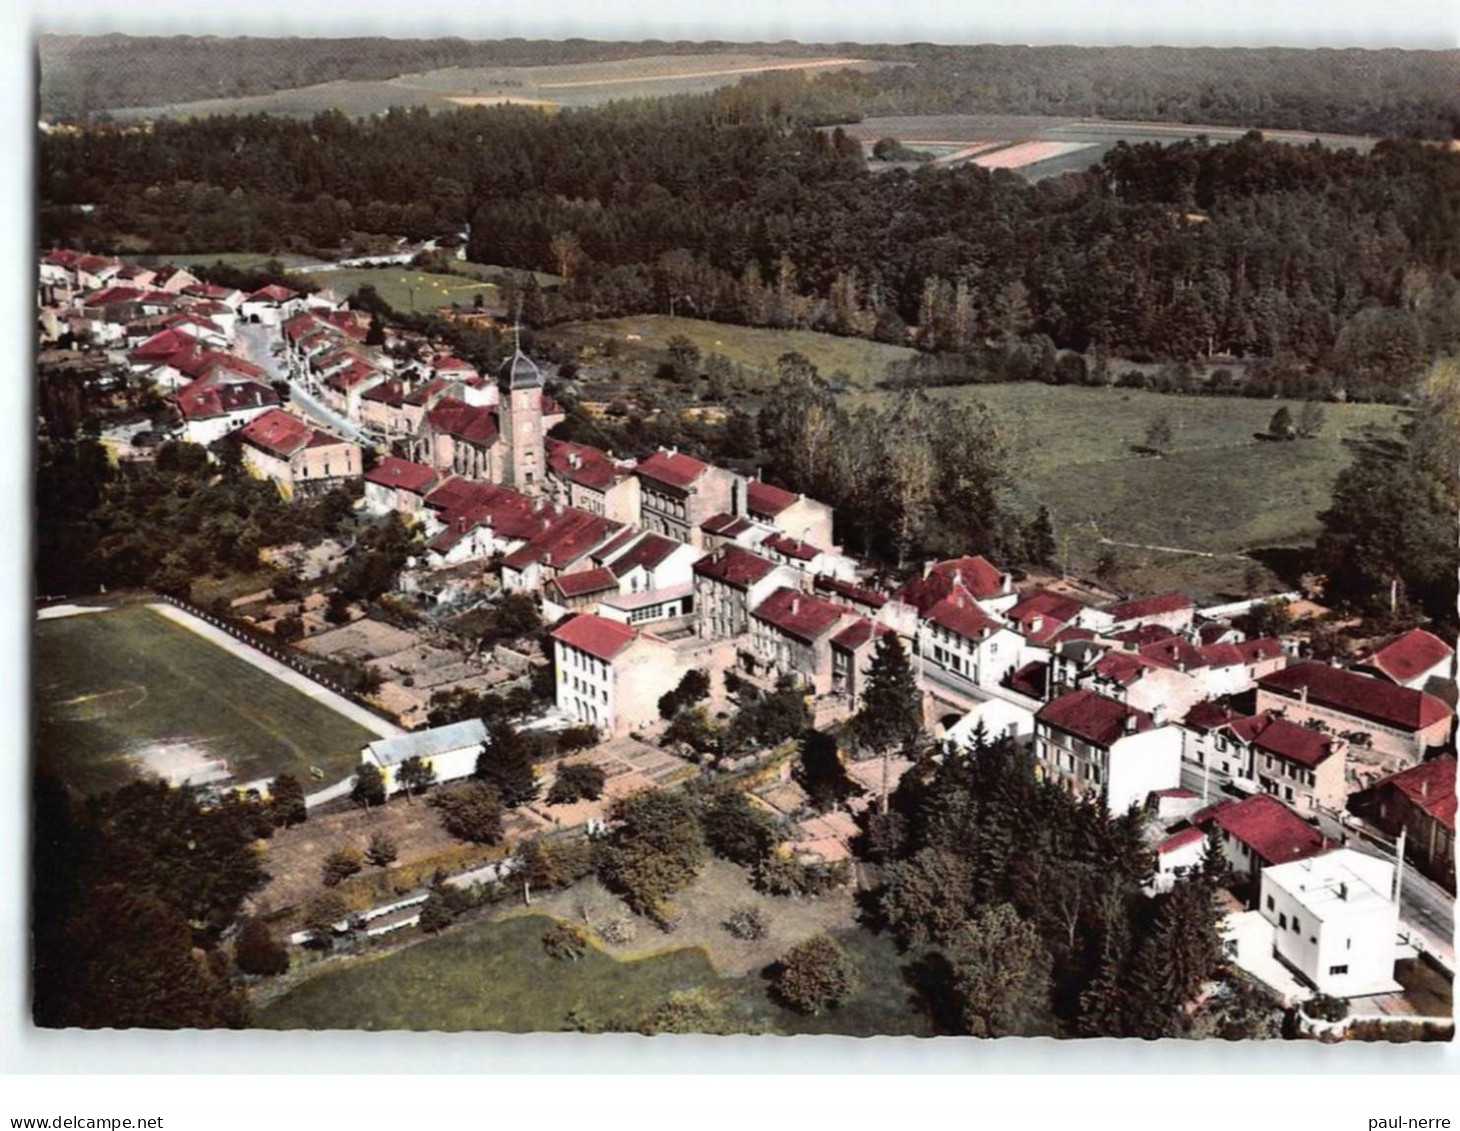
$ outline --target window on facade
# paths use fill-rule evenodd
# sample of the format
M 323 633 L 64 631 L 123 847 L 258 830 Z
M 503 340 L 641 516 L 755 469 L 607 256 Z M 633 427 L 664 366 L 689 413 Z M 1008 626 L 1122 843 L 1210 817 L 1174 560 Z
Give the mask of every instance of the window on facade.
M 1286 930 L 1288 925 L 1287 918 L 1285 913 L 1279 913 L 1279 928 Z
M 1334 965 L 1329 967 L 1328 972 L 1329 976 L 1347 975 L 1348 971 L 1348 964 L 1341 965 Z
M 1274 899 L 1272 895 L 1268 895 L 1266 901 L 1267 909 L 1270 911 L 1274 909 Z
M 1292 924 L 1292 929 L 1294 933 L 1301 933 L 1300 919 L 1295 915 Z

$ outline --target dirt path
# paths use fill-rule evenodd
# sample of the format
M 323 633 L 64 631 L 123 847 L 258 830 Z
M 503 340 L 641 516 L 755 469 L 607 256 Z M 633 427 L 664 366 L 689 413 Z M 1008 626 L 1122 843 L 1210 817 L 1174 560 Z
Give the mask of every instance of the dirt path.
M 272 659 L 224 631 L 177 607 L 159 602 L 148 605 L 152 610 L 197 634 L 342 715 L 381 738 L 393 737 L 406 733 L 402 728 L 381 718 L 372 712 L 325 688 L 315 681 Z

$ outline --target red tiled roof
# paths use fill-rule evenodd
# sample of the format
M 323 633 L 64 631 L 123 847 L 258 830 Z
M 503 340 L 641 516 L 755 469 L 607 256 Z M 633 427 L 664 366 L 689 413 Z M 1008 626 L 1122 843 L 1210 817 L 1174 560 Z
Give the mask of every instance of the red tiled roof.
M 1046 704 L 1035 716 L 1040 721 L 1102 747 L 1108 747 L 1127 733 L 1127 718 L 1135 718 L 1135 733 L 1150 729 L 1152 720 L 1149 714 L 1112 699 L 1087 690 L 1077 690 L 1065 694 Z
M 926 619 L 968 640 L 977 641 L 1002 627 L 1001 623 L 975 604 L 972 598 L 961 592 L 955 594 L 935 604 L 926 612 Z
M 1136 620 L 1146 617 L 1181 611 L 1194 608 L 1194 601 L 1177 591 L 1161 594 L 1120 602 L 1107 606 L 1105 611 L 1111 614 L 1118 622 Z
M 970 556 L 940 562 L 933 566 L 925 576 L 913 579 L 901 587 L 896 594 L 899 599 L 914 606 L 923 613 L 961 587 L 975 599 L 985 599 L 1003 593 L 1003 574 L 982 556 Z
M 1266 712 L 1260 715 L 1236 719 L 1228 724 L 1228 728 L 1235 736 L 1262 751 L 1309 768 L 1316 767 L 1334 753 L 1332 740 L 1318 731 L 1288 721 L 1270 712 Z
M 782 632 L 808 643 L 813 642 L 834 627 L 848 612 L 840 606 L 789 587 L 781 587 L 770 594 L 752 612 L 753 616 Z
M 777 567 L 774 563 L 737 545 L 727 544 L 716 549 L 694 564 L 695 573 L 740 589 L 746 589 L 753 583 L 762 579 Z
M 1109 634 L 1109 638 L 1138 648 L 1145 645 L 1169 639 L 1177 635 L 1174 630 L 1158 624 L 1141 624 L 1123 631 Z
M 1456 826 L 1457 804 L 1457 762 L 1453 754 L 1435 758 L 1376 782 L 1368 792 L 1391 786 L 1448 828 L 1454 830 Z
M 1239 717 L 1231 708 L 1208 700 L 1196 703 L 1191 707 L 1182 721 L 1182 725 L 1188 728 L 1206 732 L 1228 723 Z
M 116 261 L 106 257 L 94 255 L 84 255 L 77 261 L 76 266 L 87 273 L 93 273 L 109 266 L 117 266 Z
M 1422 730 L 1450 716 L 1449 706 L 1433 696 L 1380 679 L 1315 661 L 1304 661 L 1264 676 L 1258 682 L 1259 688 L 1294 699 L 1300 698 L 1300 689 L 1306 688 L 1310 702 L 1364 719 L 1410 732 Z
M 635 568 L 641 566 L 648 570 L 654 569 L 683 544 L 657 534 L 647 533 L 630 548 L 612 562 L 612 568 L 620 577 Z
M 1168 667 L 1164 663 L 1133 653 L 1118 651 L 1110 651 L 1096 661 L 1091 670 L 1103 678 L 1117 683 L 1125 687 L 1144 677 L 1147 673 Z
M 856 651 L 875 636 L 881 637 L 894 631 L 888 626 L 874 622 L 865 617 L 860 617 L 832 637 L 832 644 L 850 651 Z
M 1139 648 L 1139 653 L 1145 658 L 1162 662 L 1168 666 L 1189 672 L 1205 667 L 1207 663 L 1201 651 L 1181 636 L 1171 636 L 1157 642 L 1144 645 Z
M 298 293 L 291 289 L 278 284 L 269 284 L 248 295 L 245 301 L 256 302 L 271 302 L 281 304 L 297 297 Z
M 553 638 L 605 661 L 610 661 L 636 638 L 637 634 L 632 627 L 596 614 L 569 614 L 550 632 Z
M 1046 589 L 1035 589 L 1024 594 L 1016 604 L 1010 608 L 1006 616 L 1028 640 L 1037 643 L 1044 643 L 1075 619 L 1086 606 L 1078 599 Z M 1037 620 L 1039 624 L 1037 631 L 1033 626 Z
M 551 583 L 563 597 L 570 598 L 610 590 L 618 590 L 618 581 L 613 570 L 606 567 L 596 567 L 591 569 L 559 576 Z
M 188 351 L 197 348 L 196 340 L 190 335 L 174 329 L 166 329 L 145 340 L 128 353 L 129 360 L 138 361 L 147 361 L 164 362 L 172 355 L 182 351 Z
M 599 491 L 606 490 L 629 472 L 615 464 L 604 451 L 589 445 L 563 441 L 548 437 L 545 442 L 546 460 L 551 471 L 563 479 Z
M 326 382 L 329 386 L 343 392 L 380 375 L 380 371 L 362 360 L 355 359 L 349 366 L 330 375 Z
M 1048 687 L 1049 663 L 1041 661 L 1035 661 L 1026 664 L 1011 674 L 1005 682 L 1010 689 L 1035 699 L 1044 700 Z
M 402 382 L 397 379 L 389 379 L 374 386 L 362 394 L 362 399 L 385 404 L 394 407 L 399 407 L 403 404 L 404 390 Z
M 751 528 L 753 524 L 749 518 L 733 516 L 723 511 L 712 516 L 701 523 L 701 529 L 708 533 L 727 538 L 733 538 Z
M 814 580 L 814 587 L 833 593 L 851 602 L 879 609 L 885 605 L 890 598 L 875 590 L 844 581 L 829 575 L 818 574 Z
M 505 557 L 502 562 L 507 567 L 520 570 L 536 562 L 542 562 L 554 568 L 566 567 L 601 543 L 614 531 L 620 529 L 620 523 L 573 508 L 568 508 L 562 514 L 551 517 L 544 528 L 530 538 L 526 544 Z
M 1191 822 L 1197 826 L 1205 826 L 1213 821 L 1238 841 L 1246 845 L 1262 860 L 1270 865 L 1306 858 L 1322 851 L 1329 845 L 1320 832 L 1300 818 L 1278 799 L 1268 794 L 1257 794 L 1239 802 L 1225 801 L 1195 814 Z
M 1449 661 L 1454 656 L 1454 650 L 1444 641 L 1426 630 L 1416 627 L 1383 642 L 1360 662 L 1364 665 L 1373 668 L 1396 683 L 1405 683 L 1436 666 Z
M 425 496 L 438 483 L 437 473 L 430 467 L 393 456 L 382 456 L 374 468 L 364 474 L 365 481 L 383 486 L 402 489 Z
M 81 253 L 71 249 L 59 248 L 54 248 L 44 256 L 44 261 L 48 263 L 73 268 L 79 261 L 83 257 Z
M 794 493 L 763 482 L 757 479 L 748 480 L 746 495 L 747 509 L 752 514 L 769 518 L 773 518 L 796 502 L 799 497 Z
M 1276 638 L 1265 637 L 1241 642 L 1235 646 L 1242 655 L 1243 662 L 1250 663 L 1276 658 L 1284 654 L 1282 642 Z
M 1162 855 L 1172 852 L 1196 842 L 1204 841 L 1206 834 L 1199 828 L 1189 827 L 1171 835 L 1162 840 L 1157 848 L 1158 855 Z
M 87 307 L 136 302 L 140 302 L 145 292 L 137 288 L 124 285 L 117 285 L 102 288 L 86 296 L 82 303 Z
M 180 414 L 187 420 L 199 420 L 212 418 L 247 409 L 278 405 L 279 398 L 272 388 L 249 381 L 226 383 L 213 383 L 197 380 L 177 391 L 174 399 Z
M 706 463 L 680 452 L 672 452 L 661 449 L 639 464 L 636 469 L 639 474 L 682 490 L 692 485 L 710 466 Z
M 476 373 L 475 368 L 469 362 L 451 355 L 437 355 L 432 362 L 432 368 L 438 372 L 465 372 Z
M 483 446 L 490 446 L 497 441 L 499 433 L 496 416 L 492 409 L 482 406 L 473 406 L 455 398 L 447 397 L 438 402 L 427 414 L 427 420 L 432 427 L 455 438 Z
M 243 440 L 274 454 L 286 457 L 291 456 L 309 443 L 311 428 L 301 419 L 281 409 L 274 409 L 254 419 L 241 430 Z
M 766 538 L 762 545 L 769 548 L 786 557 L 802 561 L 812 561 L 823 552 L 812 544 L 778 533 Z
M 605 562 L 614 554 L 622 549 L 639 536 L 639 531 L 631 527 L 627 527 L 594 551 L 595 560 Z

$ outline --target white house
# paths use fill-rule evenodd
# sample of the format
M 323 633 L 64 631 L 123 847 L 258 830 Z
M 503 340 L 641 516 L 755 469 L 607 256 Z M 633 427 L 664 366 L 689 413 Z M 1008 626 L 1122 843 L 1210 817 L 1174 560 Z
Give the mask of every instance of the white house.
M 1176 726 L 1155 724 L 1149 714 L 1088 690 L 1076 690 L 1060 696 L 1039 709 L 1035 722 L 1035 755 L 1040 772 L 1078 796 L 1098 796 L 1112 814 L 1122 814 L 1133 805 L 1144 805 L 1152 793 L 1180 786 L 1181 736 Z
M 1259 911 L 1274 929 L 1273 942 L 1276 956 L 1320 992 L 1340 998 L 1398 991 L 1399 986 L 1394 977 L 1399 911 L 1394 889 L 1395 869 L 1391 863 L 1345 847 L 1297 861 L 1268 867 L 1262 871 Z
M 960 747 L 969 747 L 981 724 L 986 739 L 990 742 L 1006 737 L 1017 739 L 1028 737 L 1034 733 L 1035 709 L 1009 699 L 992 697 L 978 703 L 944 733 L 944 740 Z
M 396 777 L 399 765 L 410 757 L 419 757 L 435 770 L 437 783 L 441 784 L 469 777 L 475 772 L 477 759 L 489 736 L 485 725 L 480 718 L 378 740 L 362 748 L 361 764 L 373 764 L 380 770 L 388 792 L 398 792 L 403 788 Z
M 1380 643 L 1355 664 L 1357 670 L 1383 678 L 1401 686 L 1416 690 L 1425 690 L 1431 679 L 1453 679 L 1455 652 L 1450 644 L 1424 629 L 1414 628 Z
M 984 688 L 995 687 L 1020 664 L 1024 640 L 965 592 L 956 592 L 931 606 L 924 614 L 919 624 L 918 652 L 924 661 Z
M 579 722 L 591 725 L 613 737 L 658 720 L 658 700 L 675 687 L 688 669 L 667 642 L 618 622 L 592 614 L 574 614 L 559 622 L 553 629 L 557 707 Z

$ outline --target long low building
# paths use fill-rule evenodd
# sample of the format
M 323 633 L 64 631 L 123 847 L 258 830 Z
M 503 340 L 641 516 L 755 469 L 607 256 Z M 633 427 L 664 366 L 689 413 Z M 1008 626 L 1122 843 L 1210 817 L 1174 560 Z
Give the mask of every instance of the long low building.
M 479 718 L 378 740 L 365 746 L 362 751 L 361 762 L 374 765 L 380 770 L 388 793 L 399 792 L 398 770 L 401 764 L 411 757 L 419 757 L 436 771 L 436 783 L 441 784 L 469 777 L 475 772 L 477 760 L 488 738 L 486 725 Z

